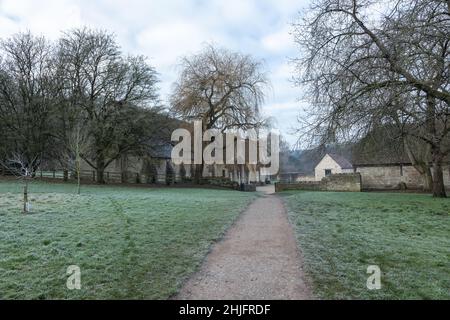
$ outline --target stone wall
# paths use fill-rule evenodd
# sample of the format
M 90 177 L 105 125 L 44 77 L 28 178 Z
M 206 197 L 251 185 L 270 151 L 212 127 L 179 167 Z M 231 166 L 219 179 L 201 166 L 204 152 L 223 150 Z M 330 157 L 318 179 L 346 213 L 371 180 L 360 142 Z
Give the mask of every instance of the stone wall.
M 411 165 L 403 165 L 385 166 L 364 166 L 356 168 L 356 172 L 361 173 L 362 183 L 362 188 L 366 190 L 380 190 L 384 189 L 389 190 L 399 189 L 400 185 L 405 184 L 407 189 L 424 189 L 424 182 L 423 178 L 417 170 Z M 450 187 L 450 167 L 444 167 L 444 182 L 447 187 Z
M 295 190 L 318 191 L 336 191 L 357 192 L 361 192 L 361 175 L 358 173 L 342 173 L 340 174 L 334 174 L 330 176 L 324 178 L 318 182 L 299 182 L 290 184 L 280 183 L 275 183 L 275 191 L 278 192 L 288 190 Z
M 275 192 L 279 192 L 289 190 L 295 190 L 316 191 L 323 191 L 321 184 L 321 182 L 311 182 L 307 181 L 309 182 L 286 183 L 275 183 Z
M 316 179 L 314 175 L 303 175 L 299 176 L 296 180 L 298 182 L 312 182 L 316 181 Z
M 360 192 L 362 187 L 361 186 L 361 175 L 358 173 L 342 173 L 340 174 L 336 174 L 326 177 L 322 179 L 321 184 L 326 191 L 341 191 L 356 192 Z

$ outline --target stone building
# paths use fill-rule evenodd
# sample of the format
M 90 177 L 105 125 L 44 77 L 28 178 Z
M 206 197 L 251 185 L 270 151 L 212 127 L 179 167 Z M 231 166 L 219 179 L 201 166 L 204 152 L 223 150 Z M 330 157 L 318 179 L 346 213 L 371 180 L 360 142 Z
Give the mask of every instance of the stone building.
M 333 174 L 350 173 L 354 172 L 352 164 L 348 160 L 341 156 L 336 154 L 327 153 L 317 165 L 315 168 L 315 181 L 321 181 L 324 177 L 329 176 Z
M 104 177 L 106 182 L 123 183 L 166 183 L 167 172 L 171 172 L 175 181 L 183 180 L 182 171 L 184 171 L 184 177 L 188 180 L 194 178 L 195 166 L 190 164 L 184 165 L 177 165 L 173 164 L 171 155 L 173 147 L 170 143 L 165 143 L 156 146 L 142 155 L 137 155 L 129 154 L 115 160 L 108 165 L 104 171 Z M 248 164 L 238 164 L 232 165 L 224 164 L 204 165 L 202 178 L 222 178 L 239 183 L 258 183 L 266 178 L 261 176 L 259 165 L 252 165 Z M 85 161 L 81 162 L 81 175 L 83 179 L 88 179 L 96 181 L 96 173 L 94 168 Z
M 169 143 L 158 145 L 158 146 L 141 155 L 127 154 L 111 162 L 104 170 L 104 177 L 107 183 L 112 182 L 116 183 L 120 182 L 125 183 L 151 183 L 166 182 L 166 172 L 172 172 L 175 179 L 181 179 L 181 166 L 173 164 L 171 160 L 171 153 L 172 147 Z M 96 174 L 95 169 L 90 166 L 87 162 L 82 161 L 81 166 L 81 174 L 82 178 L 96 180 Z M 191 169 L 190 166 L 184 166 L 186 176 L 189 177 Z
M 410 162 L 406 161 L 406 158 L 403 154 L 403 161 L 395 161 L 388 157 L 380 155 L 375 156 L 370 159 L 367 157 L 354 156 L 353 164 L 342 156 L 334 154 L 326 154 L 315 168 L 315 180 L 320 181 L 327 176 L 342 173 L 359 173 L 361 176 L 361 186 L 363 190 L 387 190 L 408 189 L 417 190 L 424 189 L 425 185 L 425 179 Z M 444 165 L 444 184 L 450 189 L 450 164 Z
M 361 173 L 362 184 L 362 188 L 366 190 L 378 190 L 399 189 L 403 188 L 417 190 L 424 189 L 425 185 L 425 179 L 415 168 L 412 164 L 407 162 L 399 163 L 383 163 L 374 161 L 370 163 L 366 162 L 353 165 L 355 172 Z M 444 183 L 447 188 L 450 188 L 450 165 L 446 165 L 444 168 Z

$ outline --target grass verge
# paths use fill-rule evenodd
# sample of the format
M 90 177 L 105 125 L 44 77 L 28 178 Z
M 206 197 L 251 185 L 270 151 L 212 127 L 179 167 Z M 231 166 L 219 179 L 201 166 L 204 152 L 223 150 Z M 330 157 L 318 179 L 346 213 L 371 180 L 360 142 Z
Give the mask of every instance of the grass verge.
M 175 293 L 184 280 L 198 268 L 211 246 L 233 222 L 255 195 L 225 190 L 187 189 L 156 189 L 91 186 L 83 187 L 81 196 L 76 195 L 76 186 L 69 184 L 58 184 L 33 182 L 29 189 L 32 206 L 32 214 L 22 214 L 21 185 L 13 181 L 0 181 L 0 299 L 166 299 Z M 66 272 L 68 265 L 78 265 L 81 269 L 81 279 L 82 289 L 70 291 L 66 287 L 67 276 Z
M 318 297 L 326 299 L 450 299 L 450 199 L 434 199 L 430 196 L 421 194 L 358 193 L 307 192 L 290 191 L 281 193 L 287 206 L 290 219 L 295 227 L 298 241 L 303 253 L 306 272 L 312 281 L 315 293 Z M 381 290 L 367 290 L 366 283 L 368 277 L 367 270 L 369 265 L 378 265 L 382 273 L 381 281 L 382 285 Z

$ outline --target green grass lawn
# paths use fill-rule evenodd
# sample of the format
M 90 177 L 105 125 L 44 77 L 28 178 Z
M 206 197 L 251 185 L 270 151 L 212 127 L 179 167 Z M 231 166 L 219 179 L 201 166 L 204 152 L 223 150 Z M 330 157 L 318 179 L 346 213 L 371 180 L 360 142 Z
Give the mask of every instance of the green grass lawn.
M 76 186 L 69 184 L 55 184 L 35 182 L 30 186 L 30 196 L 34 213 L 22 214 L 21 185 L 13 181 L 0 181 L 0 299 L 123 299 L 165 299 L 175 293 L 184 280 L 198 268 L 213 242 L 217 241 L 254 196 L 253 194 L 222 190 L 192 189 L 159 189 L 89 186 L 83 187 L 81 196 L 75 194 Z M 66 287 L 68 265 L 78 265 L 81 269 L 81 279 L 82 289 L 70 291 Z
M 450 199 L 434 199 L 429 195 L 384 193 L 341 193 L 288 191 L 281 193 L 287 205 L 290 218 L 296 229 L 298 240 L 304 256 L 306 272 L 312 281 L 314 292 L 318 297 L 328 299 L 450 299 Z M 368 265 L 378 265 L 382 271 L 381 290 L 369 291 L 365 285 L 368 277 L 367 270 Z

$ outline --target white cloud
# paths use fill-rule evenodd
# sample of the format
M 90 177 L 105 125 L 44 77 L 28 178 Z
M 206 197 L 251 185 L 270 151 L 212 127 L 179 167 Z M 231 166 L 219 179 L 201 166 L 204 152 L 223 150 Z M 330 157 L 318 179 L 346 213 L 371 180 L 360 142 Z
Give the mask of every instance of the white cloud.
M 192 53 L 198 50 L 203 42 L 213 40 L 208 38 L 208 35 L 194 24 L 187 22 L 177 22 L 158 25 L 147 29 L 137 35 L 137 45 L 141 48 L 145 50 L 150 57 L 155 59 L 156 66 L 157 65 L 164 68 L 174 64 L 181 53 L 183 54 Z
M 80 7 L 75 3 L 68 0 L 51 0 L 44 3 L 40 1 L 25 1 L 3 0 L 0 5 L 0 13 L 2 18 L 6 18 L 13 22 L 7 25 L 7 30 L 4 30 L 2 22 L 1 36 L 6 36 L 12 33 L 26 30 L 30 30 L 37 34 L 42 34 L 52 39 L 56 39 L 60 34 L 61 30 L 67 29 L 82 24 L 81 20 Z
M 290 33 L 290 28 L 287 24 L 286 26 L 282 28 L 275 32 L 268 34 L 262 38 L 261 42 L 264 48 L 269 51 L 280 54 L 288 52 L 292 50 L 293 46 L 293 39 Z

